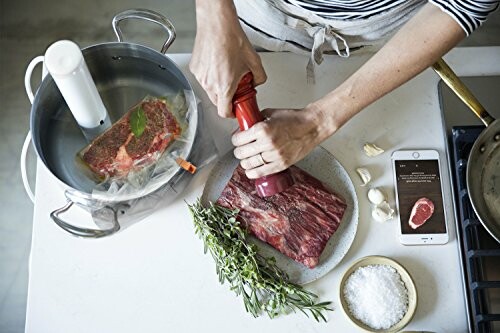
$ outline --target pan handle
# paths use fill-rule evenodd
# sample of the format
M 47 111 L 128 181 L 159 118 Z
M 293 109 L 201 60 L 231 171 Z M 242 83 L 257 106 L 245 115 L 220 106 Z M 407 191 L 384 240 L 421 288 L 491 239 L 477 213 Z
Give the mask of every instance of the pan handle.
M 453 71 L 441 57 L 432 67 L 436 72 L 454 93 L 477 115 L 486 126 L 490 125 L 495 119 L 489 114 L 477 99 L 467 87 L 456 75 Z
M 119 42 L 123 42 L 123 35 L 121 30 L 119 24 L 122 20 L 134 18 L 135 19 L 140 19 L 155 23 L 161 26 L 168 34 L 167 40 L 164 43 L 161 49 L 161 53 L 165 54 L 170 46 L 176 38 L 176 34 L 175 29 L 171 22 L 167 18 L 161 14 L 151 10 L 145 9 L 131 9 L 120 13 L 115 16 L 112 21 L 112 26 L 115 33 Z
M 107 236 L 115 233 L 120 230 L 120 225 L 118 222 L 117 211 L 108 206 L 104 207 L 112 210 L 113 214 L 112 227 L 108 229 L 95 229 L 83 228 L 77 227 L 66 222 L 60 218 L 60 215 L 70 209 L 74 203 L 70 200 L 68 200 L 66 205 L 52 212 L 50 215 L 53 221 L 60 227 L 64 230 L 75 236 L 86 238 L 99 238 Z

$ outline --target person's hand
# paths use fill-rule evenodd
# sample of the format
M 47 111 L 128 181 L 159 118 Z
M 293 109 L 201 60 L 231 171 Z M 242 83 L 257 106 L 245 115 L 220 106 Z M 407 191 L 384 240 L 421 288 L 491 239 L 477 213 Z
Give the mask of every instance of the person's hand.
M 255 86 L 266 82 L 266 75 L 261 63 L 260 57 L 256 53 L 242 29 L 239 23 L 232 1 L 197 1 L 197 32 L 192 56 L 189 67 L 191 71 L 207 93 L 213 104 L 217 106 L 218 114 L 222 117 L 234 117 L 232 110 L 232 99 L 241 78 L 248 72 L 252 72 Z
M 246 171 L 247 177 L 251 179 L 259 178 L 266 175 L 276 173 L 285 169 L 302 159 L 317 145 L 333 133 L 334 129 L 327 122 L 320 111 L 310 106 L 303 109 L 267 109 L 262 112 L 266 120 L 256 124 L 248 130 L 234 134 L 231 141 L 235 145 L 234 156 L 241 160 L 240 164 Z

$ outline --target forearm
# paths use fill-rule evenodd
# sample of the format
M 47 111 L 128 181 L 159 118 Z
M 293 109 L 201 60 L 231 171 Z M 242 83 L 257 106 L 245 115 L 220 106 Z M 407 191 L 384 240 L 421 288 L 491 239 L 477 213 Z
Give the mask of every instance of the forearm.
M 230 28 L 240 28 L 236 11 L 234 4 L 232 0 L 196 0 L 196 13 L 197 29 L 204 29 L 206 24 L 213 25 L 218 25 L 224 27 L 224 29 Z
M 325 139 L 332 134 L 346 122 L 356 114 L 372 103 L 409 80 L 427 68 L 464 38 L 465 34 L 458 24 L 450 17 L 432 4 L 427 4 L 398 31 L 372 58 L 336 89 L 321 99 L 309 106 L 319 113 L 323 129 L 320 131 Z
M 240 24 L 235 7 L 232 0 L 196 0 L 197 31 L 189 68 L 205 91 L 211 102 L 216 105 L 219 116 L 229 118 L 234 117 L 232 110 L 232 100 L 238 84 L 243 75 L 249 72 L 253 73 L 255 86 L 266 82 L 266 75 L 260 59 L 247 37 Z

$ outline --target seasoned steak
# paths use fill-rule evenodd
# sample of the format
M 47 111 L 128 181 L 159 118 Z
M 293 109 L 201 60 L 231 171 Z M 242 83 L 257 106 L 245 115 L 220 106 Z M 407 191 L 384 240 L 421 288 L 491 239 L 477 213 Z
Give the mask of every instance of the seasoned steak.
M 216 203 L 222 206 L 233 209 L 240 209 L 238 220 L 254 235 L 259 239 L 269 244 L 285 255 L 311 268 L 317 266 L 321 254 L 330 238 L 338 228 L 347 206 L 344 199 L 331 191 L 321 182 L 309 174 L 295 166 L 290 167 L 290 171 L 295 181 L 294 185 L 282 192 L 269 197 L 260 197 L 255 190 L 254 181 L 247 178 L 243 168 L 238 166 Z
M 154 98 L 149 98 L 130 109 L 127 113 L 110 128 L 82 150 L 79 155 L 94 173 L 101 178 L 126 176 L 132 170 L 137 170 L 156 161 L 172 141 L 181 134 L 181 129 L 173 114 L 169 111 L 165 100 Z M 146 121 L 143 133 L 137 138 L 133 133 L 130 126 L 130 114 L 139 107 L 143 110 Z

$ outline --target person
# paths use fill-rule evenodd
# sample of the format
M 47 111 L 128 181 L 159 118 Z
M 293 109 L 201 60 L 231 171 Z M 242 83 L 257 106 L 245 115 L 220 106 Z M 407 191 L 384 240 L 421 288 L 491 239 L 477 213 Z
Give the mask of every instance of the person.
M 266 82 L 266 74 L 259 56 L 253 46 L 272 51 L 287 51 L 310 54 L 310 58 L 307 68 L 308 78 L 313 79 L 315 65 L 321 63 L 324 53 L 333 53 L 345 58 L 354 50 L 370 47 L 377 49 L 376 53 L 346 80 L 330 93 L 300 109 L 269 109 L 263 110 L 266 121 L 257 124 L 250 129 L 233 135 L 234 153 L 249 178 L 253 179 L 284 170 L 304 157 L 317 145 L 332 135 L 351 118 L 367 106 L 412 78 L 430 66 L 479 26 L 489 14 L 498 8 L 499 0 L 472 1 L 468 0 L 378 0 L 254 0 L 196 0 L 197 29 L 190 69 L 206 92 L 221 117 L 232 117 L 232 99 L 239 81 L 245 73 L 252 72 L 255 86 Z

